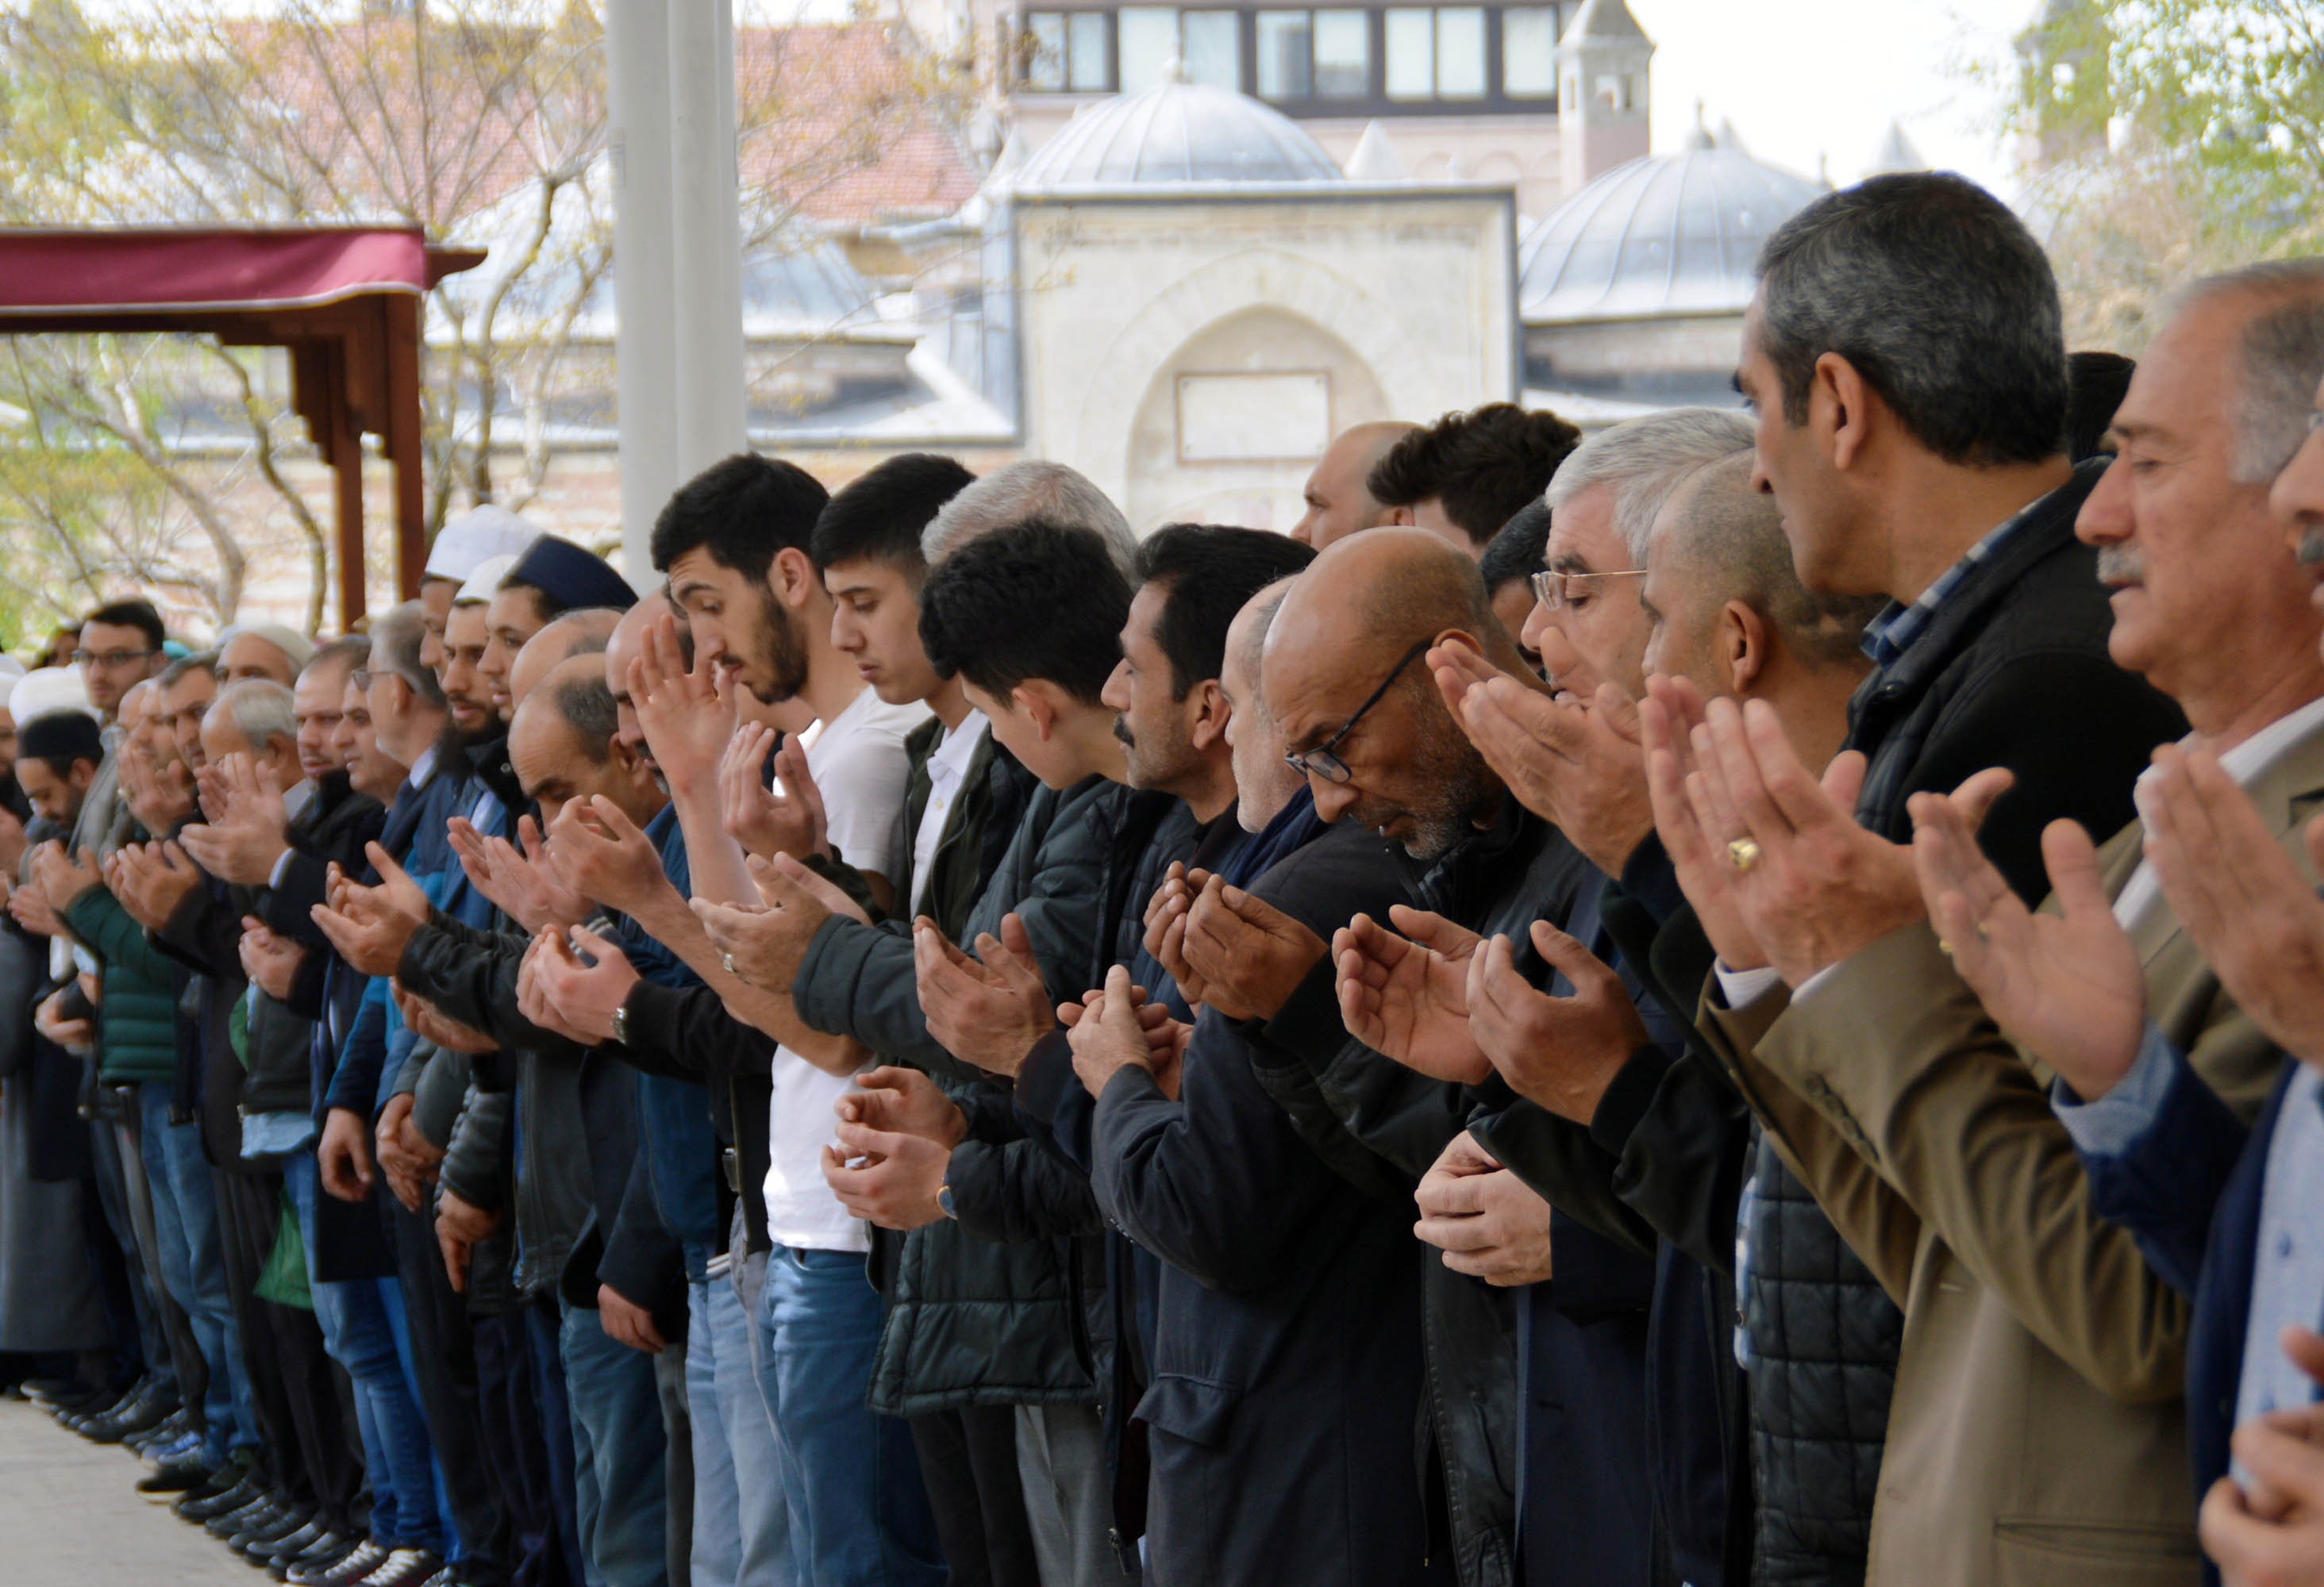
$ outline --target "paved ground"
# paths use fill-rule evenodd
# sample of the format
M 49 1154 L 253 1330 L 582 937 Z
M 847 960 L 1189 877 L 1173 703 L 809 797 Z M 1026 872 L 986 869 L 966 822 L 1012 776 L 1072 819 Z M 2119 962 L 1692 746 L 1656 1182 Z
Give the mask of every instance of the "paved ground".
M 36 1407 L 14 1399 L 0 1399 L 0 1582 L 21 1587 L 271 1587 L 269 1577 L 247 1565 L 200 1531 L 134 1492 L 134 1482 L 144 1469 L 135 1456 L 116 1447 L 97 1447 L 61 1429 Z

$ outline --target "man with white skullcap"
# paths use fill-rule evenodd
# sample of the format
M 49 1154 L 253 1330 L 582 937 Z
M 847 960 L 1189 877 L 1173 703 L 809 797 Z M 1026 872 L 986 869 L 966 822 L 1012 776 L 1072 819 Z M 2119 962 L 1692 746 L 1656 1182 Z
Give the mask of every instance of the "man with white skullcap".
M 487 560 L 519 555 L 540 537 L 541 531 L 519 515 L 488 502 L 448 519 L 436 537 L 422 573 L 420 592 L 425 623 L 420 665 L 440 673 L 442 666 L 441 644 L 446 622 L 457 592 Z

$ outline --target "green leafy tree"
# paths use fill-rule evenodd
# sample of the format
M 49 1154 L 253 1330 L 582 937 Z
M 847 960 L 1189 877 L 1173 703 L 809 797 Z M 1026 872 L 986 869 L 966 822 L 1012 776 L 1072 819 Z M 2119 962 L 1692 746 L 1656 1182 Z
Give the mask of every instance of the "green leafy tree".
M 2151 331 L 2154 307 L 2170 288 L 2200 273 L 2324 247 L 2324 8 L 2312 0 L 2055 0 L 2019 41 L 2015 104 L 2029 178 L 2027 201 L 2057 261 L 2075 344 L 2139 351 Z

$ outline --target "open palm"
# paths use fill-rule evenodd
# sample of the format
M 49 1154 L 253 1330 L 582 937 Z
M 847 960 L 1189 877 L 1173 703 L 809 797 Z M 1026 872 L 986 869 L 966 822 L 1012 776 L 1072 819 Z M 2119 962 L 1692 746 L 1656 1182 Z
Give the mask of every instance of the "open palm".
M 1475 1085 L 1489 1076 L 1492 1067 L 1471 1034 L 1466 992 L 1470 960 L 1479 947 L 1480 938 L 1436 915 L 1397 906 L 1391 910 L 1392 931 L 1361 914 L 1335 934 L 1333 948 L 1342 1018 L 1350 1032 L 1368 1046 L 1430 1078 Z
M 2071 821 L 2056 821 L 2043 834 L 2043 855 L 2060 913 L 2030 912 L 1979 849 L 1964 816 L 1946 796 L 1923 794 L 1913 800 L 1915 867 L 1934 923 L 1960 973 L 2006 1034 L 2055 1069 L 2085 1100 L 2102 1096 L 2119 1082 L 2136 1057 L 2145 1018 L 2145 980 L 2135 948 L 2112 913 L 2088 833 Z

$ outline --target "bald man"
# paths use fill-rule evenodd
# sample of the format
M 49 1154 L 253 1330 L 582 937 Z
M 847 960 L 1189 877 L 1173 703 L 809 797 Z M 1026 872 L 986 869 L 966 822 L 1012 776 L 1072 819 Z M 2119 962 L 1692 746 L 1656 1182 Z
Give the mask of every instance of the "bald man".
M 1397 444 L 1420 427 L 1405 421 L 1377 421 L 1354 426 L 1334 437 L 1313 469 L 1302 491 L 1306 510 L 1290 532 L 1291 537 L 1321 550 L 1349 536 L 1391 521 L 1393 510 L 1376 500 L 1366 486 L 1371 471 Z
M 1526 1102 L 1466 1124 L 1493 1071 L 1455 1020 L 1428 1020 L 1430 995 L 1462 984 L 1481 935 L 1513 935 L 1516 974 L 1548 985 L 1555 973 L 1524 933 L 1544 918 L 1594 936 L 1588 865 L 1552 825 L 1516 803 L 1455 722 L 1425 661 L 1470 657 L 1517 675 L 1524 659 L 1492 612 L 1475 564 L 1449 541 L 1421 529 L 1390 527 L 1330 546 L 1286 594 L 1264 646 L 1261 692 L 1325 821 L 1360 821 L 1428 864 L 1416 910 L 1396 908 L 1386 923 L 1363 914 L 1333 937 L 1336 967 L 1323 967 L 1323 943 L 1286 974 L 1261 941 L 1300 939 L 1306 929 L 1251 900 L 1189 920 L 1189 962 L 1263 1013 L 1310 996 L 1308 976 L 1336 973 L 1341 1015 L 1358 1040 L 1302 1067 L 1349 1135 L 1418 1185 L 1422 1237 L 1444 1249 L 1443 1265 L 1430 1264 L 1432 1329 L 1447 1348 L 1430 1352 L 1434 1443 L 1462 1532 L 1454 1548 L 1511 1555 L 1519 1527 L 1545 1550 L 1521 1580 L 1594 1582 L 1648 1582 L 1655 1526 L 1643 1407 L 1651 1232 L 1607 1191 L 1555 1212 L 1500 1168 L 1502 1133 L 1519 1140 L 1555 1122 Z M 1519 1290 L 1515 1317 L 1445 1270 Z M 1497 1453 L 1519 1448 L 1520 1490 L 1512 1492 Z M 1346 1144 L 1317 1140 L 1312 1114 L 1302 1125 L 1327 1155 Z M 1209 958 L 1192 951 L 1199 931 Z

